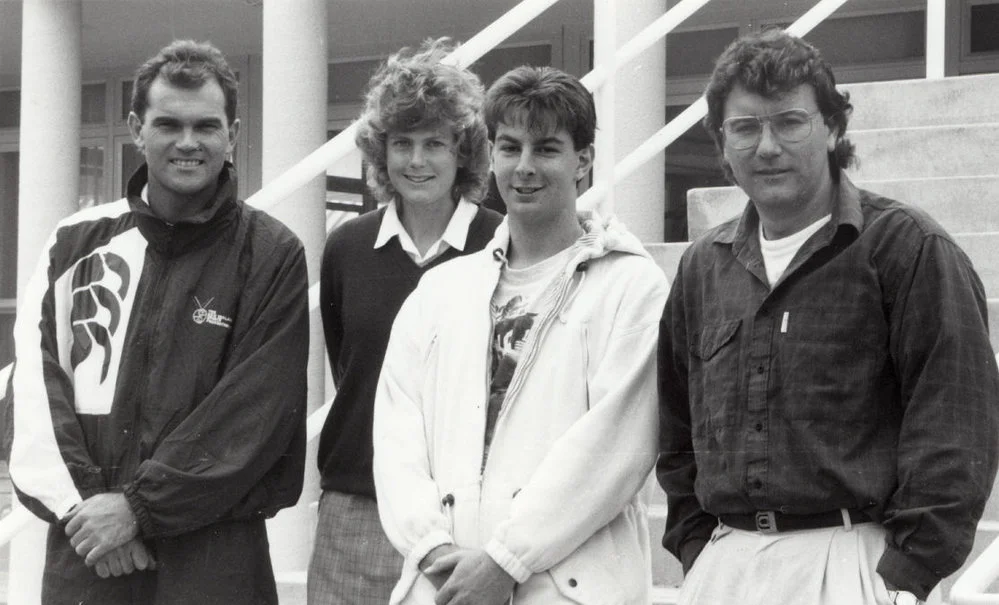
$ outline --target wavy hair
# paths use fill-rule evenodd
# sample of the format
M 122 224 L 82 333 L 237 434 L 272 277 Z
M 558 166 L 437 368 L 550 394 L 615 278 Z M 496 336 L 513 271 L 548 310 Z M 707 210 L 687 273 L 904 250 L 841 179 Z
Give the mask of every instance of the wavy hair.
M 386 141 L 389 133 L 441 128 L 450 130 L 454 133 L 459 167 L 450 193 L 455 201 L 462 197 L 473 203 L 479 203 L 486 192 L 488 173 L 488 144 L 485 124 L 481 114 L 484 91 L 479 78 L 470 71 L 439 62 L 457 46 L 448 38 L 426 40 L 416 52 L 405 49 L 391 56 L 369 80 L 365 108 L 359 119 L 355 140 L 367 163 L 367 183 L 374 196 L 381 202 L 388 202 L 400 197 L 388 177 Z
M 198 89 L 207 82 L 209 78 L 215 78 L 224 92 L 226 117 L 230 125 L 236 120 L 238 80 L 222 53 L 215 46 L 208 42 L 197 42 L 193 40 L 175 40 L 141 65 L 136 71 L 131 100 L 131 109 L 142 121 L 148 105 L 148 92 L 154 80 L 161 75 L 173 86 L 188 89 Z
M 840 171 L 857 162 L 854 145 L 845 135 L 849 117 L 853 108 L 849 101 L 849 93 L 837 91 L 832 69 L 814 46 L 779 29 L 771 29 L 761 33 L 742 37 L 731 44 L 719 57 L 705 92 L 708 110 L 702 124 L 713 140 L 721 158 L 722 167 L 729 180 L 733 180 L 731 169 L 724 160 L 721 128 L 725 101 L 736 84 L 753 93 L 768 98 L 780 97 L 805 83 L 813 87 L 819 109 L 827 126 L 836 132 L 835 149 L 829 153 L 829 164 L 834 178 L 838 179 Z

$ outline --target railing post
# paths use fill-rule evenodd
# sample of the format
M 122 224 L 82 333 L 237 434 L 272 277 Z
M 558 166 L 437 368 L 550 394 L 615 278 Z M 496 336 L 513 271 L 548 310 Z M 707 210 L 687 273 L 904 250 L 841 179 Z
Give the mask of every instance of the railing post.
M 613 172 L 616 161 L 615 144 L 615 89 L 616 75 L 613 71 L 615 56 L 617 49 L 616 39 L 617 29 L 616 0 L 594 0 L 594 18 L 593 22 L 594 34 L 594 67 L 609 70 L 608 76 L 594 93 L 597 110 L 596 152 L 593 176 L 595 184 L 605 180 L 609 186 L 606 194 L 598 205 L 599 212 L 605 216 L 614 213 L 614 199 Z
M 946 0 L 927 0 L 926 19 L 926 79 L 939 79 L 945 77 L 945 60 L 946 52 L 945 48 L 946 30 Z

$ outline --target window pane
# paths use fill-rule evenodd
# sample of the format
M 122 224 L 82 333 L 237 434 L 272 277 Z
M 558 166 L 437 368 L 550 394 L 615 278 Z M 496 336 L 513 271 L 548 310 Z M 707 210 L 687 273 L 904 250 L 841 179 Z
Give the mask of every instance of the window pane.
M 344 103 L 357 103 L 363 101 L 365 89 L 370 78 L 380 65 L 381 60 L 360 60 L 346 62 L 330 63 L 327 67 L 327 102 L 331 104 Z
M 521 65 L 544 66 L 551 65 L 552 47 L 547 44 L 539 44 L 539 45 L 504 48 L 497 48 L 490 51 L 470 66 L 470 70 L 479 76 L 484 86 L 489 86 L 497 79 L 511 69 Z
M 740 35 L 738 27 L 669 33 L 666 37 L 666 77 L 700 76 L 712 73 L 715 61 L 728 45 Z
M 17 128 L 19 125 L 20 111 L 20 90 L 5 90 L 0 92 L 0 128 Z
M 16 295 L 17 267 L 17 253 L 18 233 L 17 229 L 18 215 L 18 206 L 19 152 L 15 151 L 0 152 L 0 299 L 13 299 Z
M 827 61 L 834 66 L 857 65 L 895 61 L 918 60 L 925 56 L 925 11 L 919 10 L 832 19 L 825 20 L 804 38 L 820 49 Z
M 971 53 L 982 53 L 999 51 L 999 12 L 999 4 L 979 4 L 971 7 L 970 48 Z
M 104 203 L 108 201 L 105 197 L 104 160 L 104 146 L 81 147 L 80 161 L 79 208 L 81 209 Z
M 102 82 L 94 84 L 87 84 L 82 87 L 82 95 L 81 120 L 82 124 L 104 124 L 106 121 L 105 117 L 106 93 L 105 84 Z
M 0 311 L 0 369 L 14 361 L 13 331 L 15 315 L 9 312 Z
M 125 122 L 130 112 L 133 81 L 123 81 L 121 84 L 121 121 Z
M 121 163 L 121 187 L 122 197 L 126 194 L 128 181 L 137 168 L 144 162 L 144 157 L 133 143 L 124 143 L 121 148 L 122 152 Z

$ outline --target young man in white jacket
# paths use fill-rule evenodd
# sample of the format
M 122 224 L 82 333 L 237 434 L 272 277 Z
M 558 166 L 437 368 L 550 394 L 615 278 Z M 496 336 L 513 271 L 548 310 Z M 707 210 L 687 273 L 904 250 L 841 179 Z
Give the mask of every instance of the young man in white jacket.
M 654 365 L 658 322 L 669 289 L 665 277 L 635 238 L 615 222 L 576 212 L 577 184 L 592 168 L 595 112 L 591 96 L 576 78 L 550 68 L 521 67 L 500 78 L 487 93 L 485 112 L 492 147 L 491 164 L 509 215 L 482 252 L 457 259 L 427 273 L 396 317 L 378 386 L 374 422 L 374 474 L 381 520 L 390 540 L 406 559 L 391 602 L 488 605 L 500 603 L 649 603 L 651 579 L 646 506 L 641 490 L 656 458 L 658 424 Z

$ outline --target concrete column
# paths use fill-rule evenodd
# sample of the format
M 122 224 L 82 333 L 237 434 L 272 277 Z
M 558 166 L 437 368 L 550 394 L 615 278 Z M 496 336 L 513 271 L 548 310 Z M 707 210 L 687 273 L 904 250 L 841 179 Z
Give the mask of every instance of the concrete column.
M 24 0 L 23 9 L 18 228 L 18 295 L 24 292 L 47 238 L 57 222 L 78 209 L 81 100 L 81 0 Z
M 25 290 L 49 235 L 58 221 L 75 211 L 78 206 L 81 97 L 81 29 L 82 9 L 80 0 L 23 0 L 18 226 L 18 261 L 17 290 L 19 299 Z M 14 605 L 34 605 L 40 602 L 41 581 L 45 555 L 45 538 L 48 525 L 33 518 L 28 527 L 20 532 L 11 542 L 7 603 Z
M 263 95 L 262 182 L 266 184 L 323 144 L 326 139 L 327 113 L 327 0 L 264 0 L 263 18 L 262 91 Z M 297 506 L 281 512 L 269 525 L 272 559 L 277 573 L 298 572 L 307 569 L 315 523 L 315 512 L 311 505 L 318 500 L 319 486 L 315 458 L 317 442 L 309 443 L 304 492 Z M 318 282 L 321 255 L 325 239 L 325 175 L 321 175 L 270 211 L 295 231 L 305 244 L 311 285 Z M 319 312 L 313 309 L 309 371 L 309 413 L 322 405 L 324 397 L 324 343 Z
M 622 68 L 616 75 L 615 106 L 615 163 L 622 159 L 665 124 L 666 92 L 665 87 L 665 42 L 659 42 Z M 665 155 L 660 153 L 648 162 L 640 169 L 615 187 L 614 210 L 619 219 L 644 243 L 664 241 L 665 209 Z M 617 26 L 615 35 L 618 48 L 666 12 L 666 0 L 630 0 L 616 8 Z M 602 151 L 597 148 L 597 157 Z

